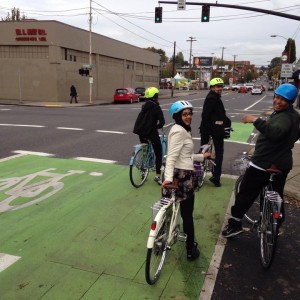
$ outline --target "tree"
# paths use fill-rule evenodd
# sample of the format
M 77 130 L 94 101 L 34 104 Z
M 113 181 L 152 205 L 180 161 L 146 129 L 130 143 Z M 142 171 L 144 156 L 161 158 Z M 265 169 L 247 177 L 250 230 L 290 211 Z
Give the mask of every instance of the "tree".
M 288 63 L 294 63 L 292 62 L 296 61 L 296 51 L 295 40 L 294 40 L 290 38 L 287 41 L 287 43 L 285 47 L 284 52 L 288 53 Z
M 145 48 L 145 49 L 155 53 L 158 53 L 161 57 L 161 62 L 163 63 L 167 63 L 168 61 L 168 57 L 166 55 L 165 51 L 161 49 L 157 49 L 154 47 L 147 47 L 149 48 Z
M 1 18 L 1 21 L 12 21 L 14 22 L 24 20 L 26 19 L 26 17 L 23 13 L 22 17 L 19 9 L 14 7 L 15 8 L 11 9 L 11 14 L 8 12 L 7 16 L 5 18 Z

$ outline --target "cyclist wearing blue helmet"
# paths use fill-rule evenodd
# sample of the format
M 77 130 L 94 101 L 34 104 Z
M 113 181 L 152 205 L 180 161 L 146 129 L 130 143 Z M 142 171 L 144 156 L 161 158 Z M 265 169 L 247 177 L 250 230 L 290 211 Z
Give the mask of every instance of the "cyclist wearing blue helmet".
M 273 104 L 274 111 L 266 121 L 251 115 L 245 115 L 242 119 L 244 123 L 253 123 L 254 126 L 260 133 L 257 140 L 254 153 L 251 160 L 250 167 L 246 170 L 242 183 L 241 181 L 240 189 L 236 196 L 235 203 L 231 209 L 231 216 L 226 227 L 222 233 L 224 237 L 230 237 L 243 232 L 241 220 L 258 196 L 261 188 L 267 184 L 269 179 L 269 174 L 264 170 L 275 166 L 282 171 L 282 175 L 274 177 L 273 186 L 274 190 L 279 193 L 282 198 L 285 184 L 287 176 L 293 165 L 292 152 L 295 143 L 299 138 L 300 114 L 293 109 L 293 104 L 298 94 L 298 89 L 293 85 L 288 83 L 281 85 L 276 89 Z M 284 220 L 284 204 L 281 209 L 283 214 L 279 226 Z
M 179 188 L 176 192 L 176 196 L 180 201 L 180 209 L 183 222 L 183 228 L 184 232 L 187 236 L 186 244 L 187 254 L 187 259 L 191 261 L 199 257 L 200 253 L 194 240 L 194 224 L 193 220 L 194 200 L 194 189 L 193 184 L 194 166 L 193 161 L 203 161 L 204 157 L 210 156 L 210 153 L 200 154 L 194 154 L 194 146 L 191 133 L 191 124 L 193 112 L 193 107 L 189 101 L 181 100 L 172 104 L 169 111 L 170 117 L 174 119 L 176 124 L 172 127 L 168 136 L 168 150 L 165 171 L 165 179 L 162 185 L 163 187 L 173 181 L 177 183 Z

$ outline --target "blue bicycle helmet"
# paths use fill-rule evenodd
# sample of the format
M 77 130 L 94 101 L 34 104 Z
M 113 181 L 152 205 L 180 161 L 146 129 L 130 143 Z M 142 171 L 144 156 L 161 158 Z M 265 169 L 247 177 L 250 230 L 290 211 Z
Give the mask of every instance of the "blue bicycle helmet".
M 280 85 L 275 91 L 275 95 L 281 96 L 281 97 L 285 98 L 286 101 L 290 102 L 294 102 L 297 96 L 298 96 L 298 92 L 297 88 L 293 85 L 288 83 L 287 83 Z
M 188 108 L 192 110 L 193 110 L 193 107 L 191 103 L 185 100 L 181 100 L 172 104 L 170 108 L 169 113 L 170 117 L 173 118 L 173 115 L 183 110 Z

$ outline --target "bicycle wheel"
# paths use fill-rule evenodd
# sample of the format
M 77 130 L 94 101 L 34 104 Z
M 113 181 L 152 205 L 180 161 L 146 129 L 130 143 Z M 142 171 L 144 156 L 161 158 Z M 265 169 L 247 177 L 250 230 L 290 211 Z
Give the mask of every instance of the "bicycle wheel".
M 169 233 L 169 219 L 166 218 L 166 214 L 164 214 L 160 227 L 156 234 L 154 243 L 153 248 L 148 248 L 147 251 L 146 263 L 145 274 L 146 280 L 148 284 L 153 285 L 158 279 L 161 273 L 162 269 L 166 256 L 168 248 L 167 242 L 167 238 Z
M 263 208 L 259 227 L 260 245 L 260 255 L 262 267 L 266 269 L 270 267 L 272 263 L 274 257 L 277 240 L 277 226 L 274 226 L 272 207 L 271 203 L 269 201 L 265 200 Z
M 133 186 L 137 188 L 141 187 L 147 178 L 149 172 L 149 168 L 145 168 L 145 163 L 146 158 L 143 155 L 142 149 L 141 149 L 136 152 L 131 165 L 130 166 L 130 180 Z
M 250 224 L 255 225 L 258 223 L 260 214 L 260 200 L 259 196 L 254 202 L 253 204 L 244 216 L 244 217 Z M 236 181 L 235 184 L 234 191 L 234 195 L 236 196 L 240 189 L 240 185 L 243 179 L 244 175 L 240 175 Z

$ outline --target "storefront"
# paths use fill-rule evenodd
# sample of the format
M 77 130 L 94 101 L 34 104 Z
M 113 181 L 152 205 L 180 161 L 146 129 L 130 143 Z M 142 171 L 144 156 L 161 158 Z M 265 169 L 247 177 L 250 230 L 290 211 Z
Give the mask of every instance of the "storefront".
M 92 32 L 91 39 L 92 51 L 90 64 L 90 53 L 89 32 L 57 21 L 36 21 L 6 22 L 2 21 L 0 25 L 1 38 L 0 51 L 0 100 L 8 100 L 64 102 L 69 100 L 70 86 L 75 85 L 81 101 L 89 101 L 90 93 L 90 77 L 79 75 L 79 69 L 87 65 L 92 66 L 91 74 L 93 78 L 92 89 L 92 100 L 100 100 L 111 103 L 115 88 L 121 87 L 158 86 L 160 59 L 159 54 L 112 39 Z

